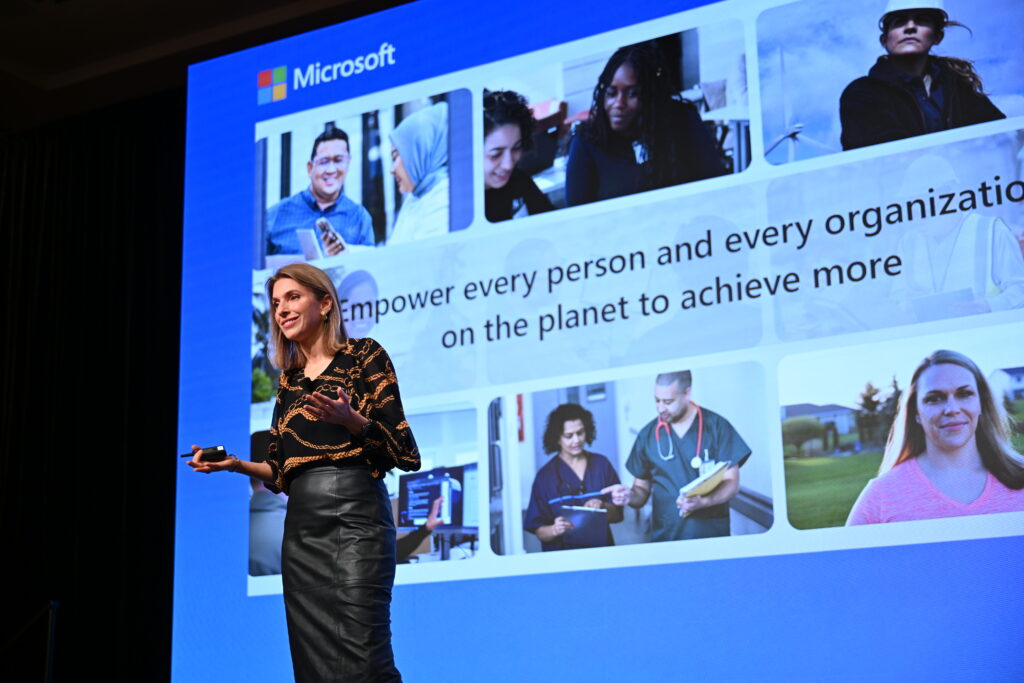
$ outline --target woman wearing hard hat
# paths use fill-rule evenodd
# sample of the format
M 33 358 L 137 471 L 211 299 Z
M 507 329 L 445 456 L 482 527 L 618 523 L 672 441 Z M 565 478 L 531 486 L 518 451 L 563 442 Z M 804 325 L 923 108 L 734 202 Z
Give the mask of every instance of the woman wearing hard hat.
M 942 41 L 946 27 L 963 25 L 949 19 L 942 0 L 890 0 L 879 22 L 880 41 L 887 54 L 879 58 L 866 77 L 859 78 L 846 87 L 840 99 L 841 143 L 846 150 L 1003 118 L 1004 114 L 983 94 L 981 79 L 967 60 L 930 54 L 931 49 Z

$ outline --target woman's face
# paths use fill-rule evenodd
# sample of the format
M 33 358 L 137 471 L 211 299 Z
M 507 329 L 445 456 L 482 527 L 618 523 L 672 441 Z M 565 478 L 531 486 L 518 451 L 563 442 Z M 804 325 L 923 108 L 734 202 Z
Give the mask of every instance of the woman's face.
M 274 283 L 271 296 L 271 310 L 275 322 L 287 339 L 300 345 L 315 343 L 323 329 L 322 314 L 330 310 L 330 297 L 325 297 L 323 301 L 318 300 L 314 292 L 304 285 L 290 278 L 281 278 Z
M 967 369 L 955 364 L 943 363 L 928 368 L 919 375 L 917 387 L 917 421 L 921 424 L 928 448 L 936 448 L 941 451 L 954 451 L 968 444 L 974 439 L 981 408 L 979 393 L 973 374 Z
M 405 194 L 413 191 L 415 186 L 405 168 L 397 149 L 392 148 L 392 160 L 393 162 L 391 172 L 395 179 L 398 187 L 399 192 Z
M 484 180 L 486 189 L 498 189 L 505 186 L 508 182 L 512 172 L 522 155 L 522 144 L 521 131 L 518 125 L 512 124 L 505 124 L 494 129 L 485 137 L 484 146 Z
M 584 445 L 586 440 L 586 432 L 583 420 L 571 420 L 563 422 L 563 429 L 559 441 L 561 453 L 570 456 L 578 456 L 582 454 Z
M 939 33 L 935 23 L 935 17 L 930 13 L 906 12 L 897 12 L 889 19 L 888 28 L 885 36 L 884 47 L 890 55 L 903 56 L 915 56 L 928 54 L 931 48 L 939 42 Z
M 610 128 L 617 133 L 625 134 L 633 131 L 639 117 L 641 106 L 639 96 L 639 89 L 635 71 L 631 65 L 624 63 L 616 70 L 610 83 L 605 90 L 604 99 L 604 108 L 609 120 Z

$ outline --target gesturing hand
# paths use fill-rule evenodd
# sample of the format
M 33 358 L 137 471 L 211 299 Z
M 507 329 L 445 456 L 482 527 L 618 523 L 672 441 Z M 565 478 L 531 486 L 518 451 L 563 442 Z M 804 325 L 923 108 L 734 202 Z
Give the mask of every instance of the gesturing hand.
M 318 392 L 313 392 L 303 397 L 306 402 L 305 411 L 314 419 L 344 426 L 352 432 L 358 432 L 368 420 L 353 409 L 351 403 L 349 395 L 340 387 L 337 388 L 338 398 L 334 399 Z
M 442 524 L 442 520 L 440 514 L 440 508 L 444 498 L 440 496 L 438 498 L 434 499 L 425 525 L 428 531 L 432 531 Z
M 604 487 L 601 491 L 602 494 L 610 494 L 613 504 L 619 506 L 629 505 L 632 497 L 632 490 L 620 484 L 615 484 Z

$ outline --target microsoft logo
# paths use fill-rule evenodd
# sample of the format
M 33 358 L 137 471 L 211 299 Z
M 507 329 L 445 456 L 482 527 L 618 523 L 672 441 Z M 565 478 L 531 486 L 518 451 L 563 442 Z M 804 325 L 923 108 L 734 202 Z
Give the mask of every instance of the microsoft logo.
M 287 95 L 287 66 L 281 66 L 276 68 L 260 71 L 258 74 L 258 80 L 257 101 L 258 105 L 263 105 L 271 102 L 285 99 Z

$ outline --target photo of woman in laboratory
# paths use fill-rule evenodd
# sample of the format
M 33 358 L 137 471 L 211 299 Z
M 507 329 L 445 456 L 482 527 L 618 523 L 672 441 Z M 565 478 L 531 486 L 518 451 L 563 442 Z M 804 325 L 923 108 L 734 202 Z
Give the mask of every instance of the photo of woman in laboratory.
M 524 97 L 515 92 L 507 91 L 484 92 L 484 156 L 483 163 L 485 194 L 485 215 L 490 222 L 497 222 L 553 210 L 553 205 L 527 173 L 516 167 L 523 154 L 531 148 L 535 119 Z

